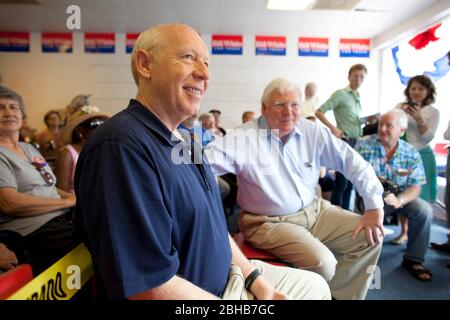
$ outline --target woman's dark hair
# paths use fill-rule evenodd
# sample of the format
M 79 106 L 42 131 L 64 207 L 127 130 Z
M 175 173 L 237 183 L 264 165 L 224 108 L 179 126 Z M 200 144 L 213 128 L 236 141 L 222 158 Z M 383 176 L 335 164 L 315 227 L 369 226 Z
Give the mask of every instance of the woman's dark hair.
M 83 136 L 83 132 L 85 135 L 87 131 L 94 130 L 99 124 L 99 120 L 101 124 L 102 123 L 104 119 L 98 118 L 90 118 L 77 125 L 73 130 L 72 133 L 71 140 L 73 144 L 77 143 L 81 141 L 83 137 L 80 137 L 80 132 Z
M 407 86 L 404 92 L 405 95 L 408 101 L 408 102 L 412 100 L 409 94 L 409 91 L 411 86 L 413 82 L 416 82 L 423 86 L 427 89 L 427 95 L 423 102 L 423 106 L 429 105 L 435 102 L 435 96 L 436 90 L 434 85 L 431 79 L 428 77 L 424 75 L 418 75 L 413 77 L 408 81 L 408 82 Z
M 47 112 L 44 117 L 44 121 L 47 127 L 48 125 L 48 121 L 51 115 L 56 114 L 61 121 L 61 116 L 59 112 L 55 110 L 51 110 Z
M 74 144 L 75 144 L 81 141 L 82 138 L 80 136 L 80 129 L 81 129 L 78 125 L 77 127 L 73 129 L 71 139 L 71 143 Z

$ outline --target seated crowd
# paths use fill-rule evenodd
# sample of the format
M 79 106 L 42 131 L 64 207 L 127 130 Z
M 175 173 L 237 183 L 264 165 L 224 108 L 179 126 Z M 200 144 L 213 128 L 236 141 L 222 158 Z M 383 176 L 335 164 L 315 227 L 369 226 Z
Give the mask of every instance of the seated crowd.
M 346 299 L 365 299 L 372 277 L 368 270 L 376 265 L 382 249 L 385 218 L 395 214 L 404 217 L 407 246 L 401 265 L 418 280 L 430 281 L 433 273 L 423 265 L 429 244 L 432 215 L 434 172 L 428 172 L 435 162 L 428 145 L 436 131 L 439 113 L 431 104 L 434 100 L 434 86 L 425 75 L 412 78 L 405 91 L 406 101 L 379 117 L 376 133 L 362 138 L 358 89 L 368 70 L 362 65 L 354 65 L 349 72 L 349 87 L 337 91 L 322 105 L 316 97 L 317 85 L 309 82 L 305 89 L 305 101 L 297 84 L 284 78 L 273 79 L 262 91 L 260 117 L 252 111 L 243 112 L 241 126 L 228 132 L 220 126 L 221 111 L 216 109 L 198 116 L 200 104 L 210 81 L 208 49 L 196 31 L 182 23 L 155 26 L 139 35 L 131 55 L 132 73 L 138 89 L 137 95 L 124 110 L 112 116 L 90 105 L 85 95 L 76 96 L 64 111 L 50 110 L 44 117 L 46 129 L 38 134 L 26 122 L 25 106 L 20 95 L 5 86 L 0 86 L 0 273 L 23 263 L 30 263 L 36 276 L 83 241 L 90 251 L 100 286 L 111 299 Z M 248 244 L 272 253 L 290 266 L 278 266 L 246 258 L 229 233 L 222 203 L 234 185 L 221 176 L 233 174 L 237 183 L 238 227 Z M 361 213 L 352 212 L 349 198 L 354 187 L 362 202 Z M 337 127 L 327 120 L 325 114 L 329 110 L 335 111 Z

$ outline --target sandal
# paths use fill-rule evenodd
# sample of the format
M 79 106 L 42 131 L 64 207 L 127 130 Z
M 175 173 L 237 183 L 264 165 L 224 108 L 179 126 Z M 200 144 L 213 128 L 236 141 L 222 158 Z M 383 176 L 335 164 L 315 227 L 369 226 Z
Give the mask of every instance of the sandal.
M 396 245 L 402 245 L 407 242 L 408 238 L 400 235 L 400 236 L 397 237 L 391 241 L 391 244 Z
M 425 267 L 422 263 L 404 258 L 402 263 L 402 267 L 403 267 L 409 272 L 417 279 L 423 281 L 430 281 L 432 277 L 432 274 L 430 270 L 426 268 Z

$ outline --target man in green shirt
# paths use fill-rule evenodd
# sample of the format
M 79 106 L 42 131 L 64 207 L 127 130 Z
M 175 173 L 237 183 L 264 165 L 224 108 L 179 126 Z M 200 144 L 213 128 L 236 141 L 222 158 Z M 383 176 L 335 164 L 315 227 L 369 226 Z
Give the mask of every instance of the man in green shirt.
M 362 84 L 367 73 L 367 68 L 361 64 L 356 64 L 351 67 L 348 74 L 349 86 L 345 88 L 336 91 L 332 95 L 316 112 L 316 117 L 326 125 L 337 138 L 346 138 L 354 142 L 357 138 L 361 137 L 362 133 L 360 118 L 361 107 L 358 89 Z M 335 186 L 332 195 L 331 202 L 345 209 L 349 209 L 352 186 L 341 173 L 336 172 Z M 325 113 L 330 110 L 333 110 L 337 125 L 336 127 L 325 118 Z

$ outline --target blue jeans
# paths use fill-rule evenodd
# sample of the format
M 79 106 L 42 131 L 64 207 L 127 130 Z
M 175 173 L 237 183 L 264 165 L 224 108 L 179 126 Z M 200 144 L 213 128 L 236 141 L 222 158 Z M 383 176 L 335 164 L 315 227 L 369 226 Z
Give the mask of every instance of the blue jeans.
M 404 256 L 407 259 L 413 260 L 422 263 L 424 262 L 425 255 L 429 244 L 430 236 L 430 231 L 433 214 L 431 205 L 422 199 L 419 198 L 407 204 L 402 208 L 395 209 L 391 206 L 385 205 L 384 209 L 386 215 L 396 213 L 405 217 L 409 220 L 408 237 L 407 249 Z

